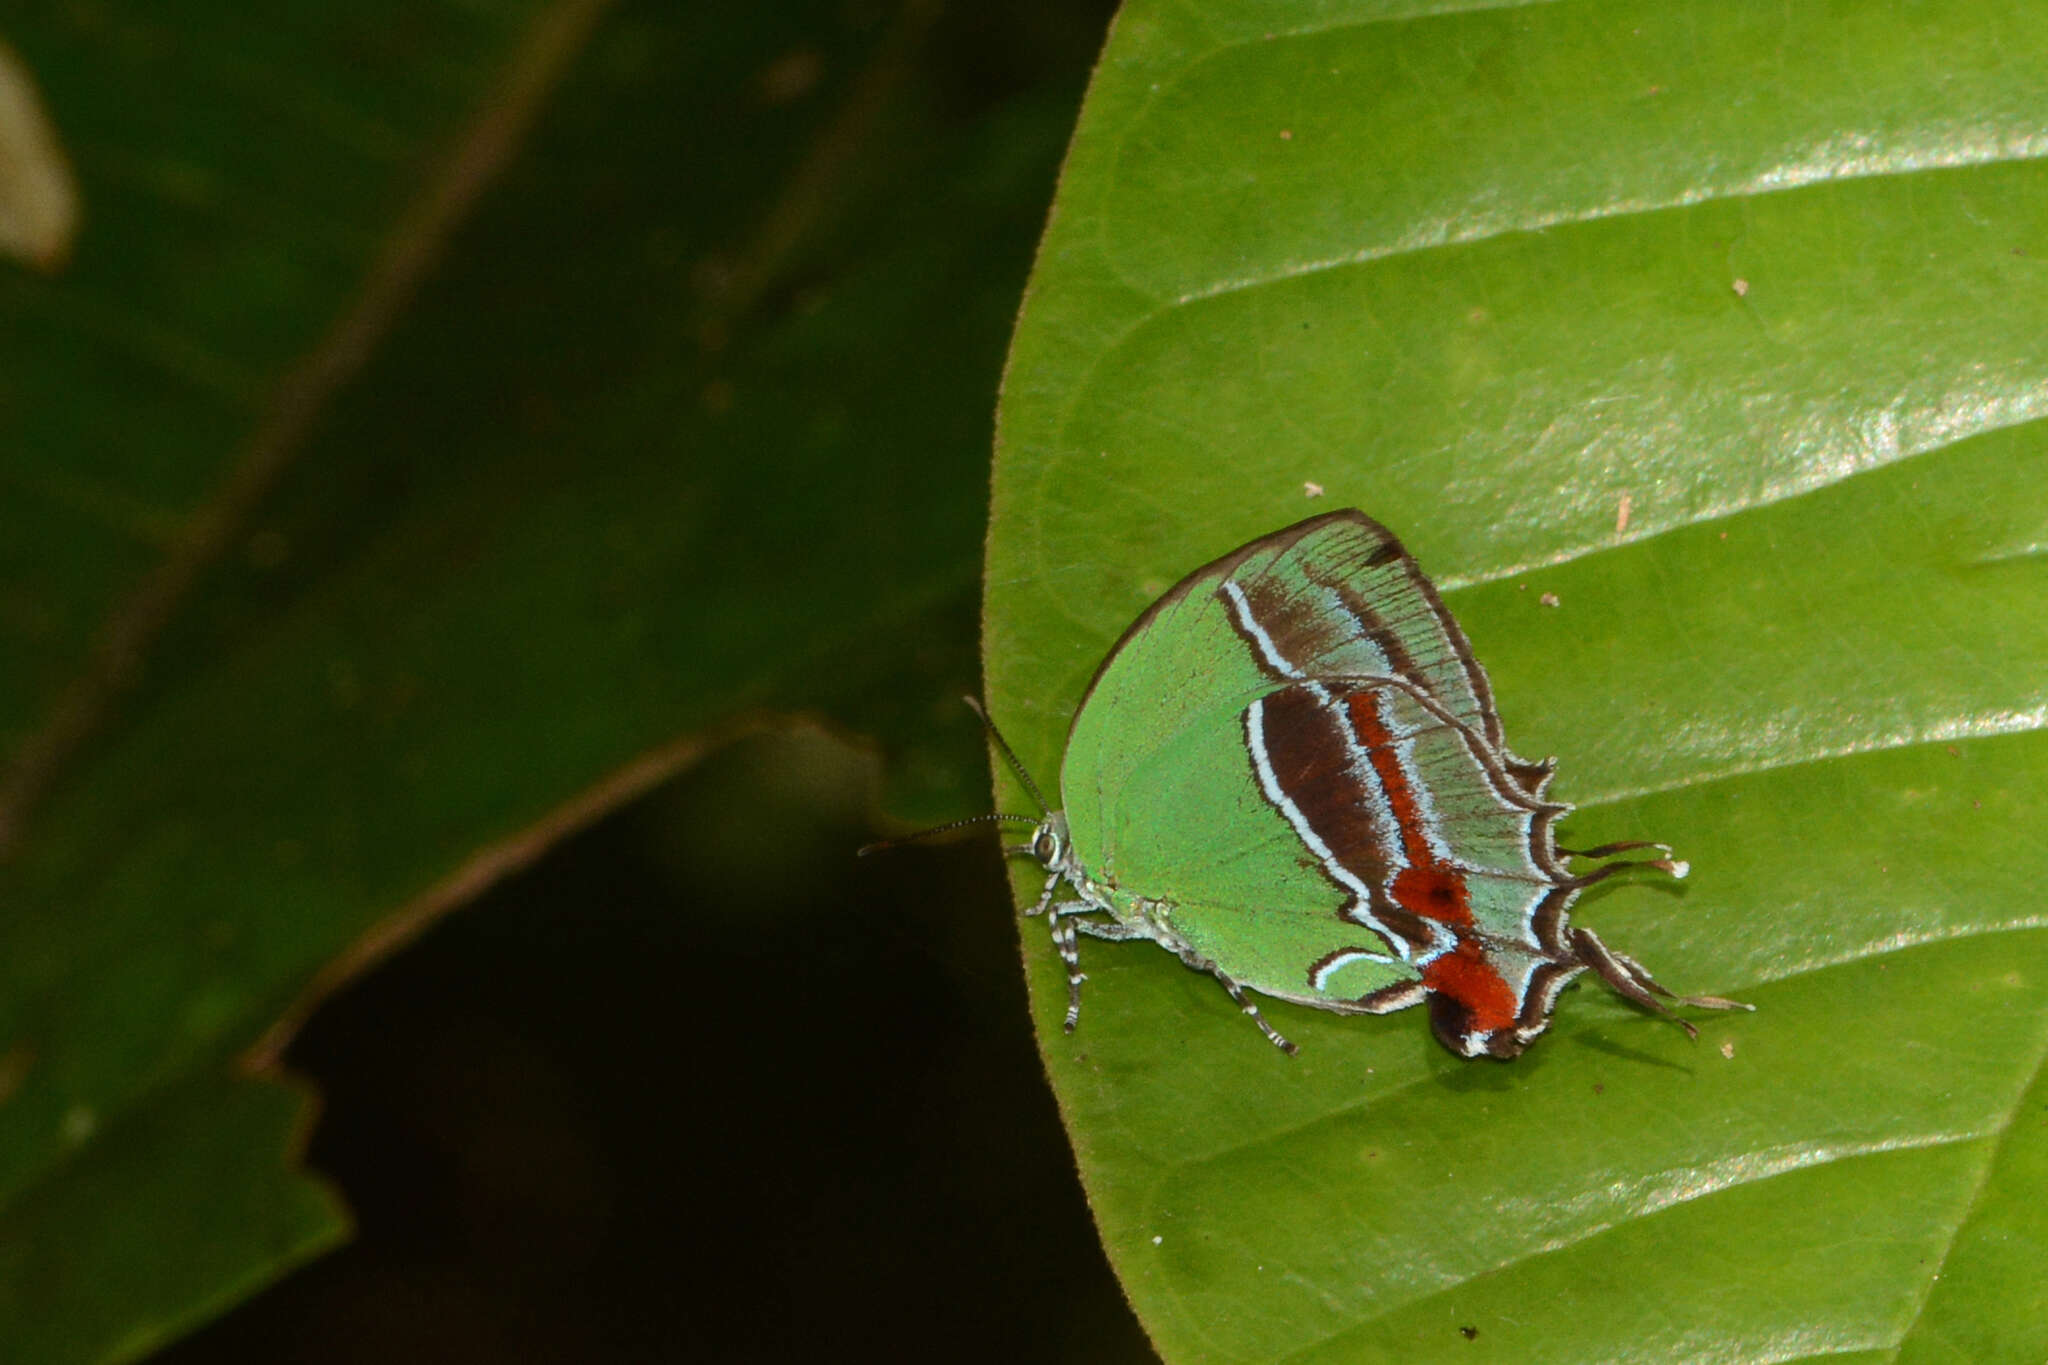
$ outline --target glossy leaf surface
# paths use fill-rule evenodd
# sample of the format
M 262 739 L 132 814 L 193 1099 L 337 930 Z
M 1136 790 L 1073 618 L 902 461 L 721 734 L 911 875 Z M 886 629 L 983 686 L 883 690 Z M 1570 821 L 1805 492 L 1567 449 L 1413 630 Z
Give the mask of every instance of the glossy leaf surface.
M 1259 1039 L 1214 985 L 1147 946 L 1092 946 L 1080 1032 L 1060 1034 L 1061 972 L 1037 925 L 1025 930 L 1041 1037 L 1106 1243 L 1136 1307 L 1169 1361 L 2022 1359 L 2048 1351 L 2048 902 L 2048 428 L 2048 22 L 2025 6 L 1574 3 L 1486 6 L 1135 3 L 1124 10 L 1089 96 L 1012 356 L 1000 421 L 985 646 L 995 716 L 1049 785 L 1072 707 L 1106 647 L 1156 593 L 1211 556 L 1314 512 L 1354 504 L 1395 529 L 1443 588 L 1492 676 L 1509 743 L 1526 755 L 1558 754 L 1567 843 L 1660 837 L 1694 865 L 1684 886 L 1602 886 L 1575 913 L 1674 987 L 1755 1001 L 1756 1015 L 1702 1018 L 1698 1045 L 1588 984 L 1564 997 L 1552 1033 L 1514 1064 L 1465 1063 L 1439 1050 L 1418 1013 L 1365 1021 L 1273 1008 L 1303 1053 L 1291 1063 Z

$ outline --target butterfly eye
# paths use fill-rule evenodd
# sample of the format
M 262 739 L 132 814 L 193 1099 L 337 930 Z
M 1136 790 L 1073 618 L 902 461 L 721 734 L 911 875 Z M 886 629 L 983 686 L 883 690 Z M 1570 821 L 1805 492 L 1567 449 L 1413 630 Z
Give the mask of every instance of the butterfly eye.
M 1058 837 L 1051 829 L 1041 831 L 1035 838 L 1031 847 L 1032 854 L 1043 865 L 1050 867 L 1059 857 L 1061 849 Z

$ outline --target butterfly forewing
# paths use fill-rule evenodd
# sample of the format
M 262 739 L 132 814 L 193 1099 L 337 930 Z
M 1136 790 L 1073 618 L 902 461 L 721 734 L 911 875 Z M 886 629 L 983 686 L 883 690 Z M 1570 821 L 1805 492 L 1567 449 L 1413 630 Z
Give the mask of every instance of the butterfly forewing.
M 1318 517 L 1257 540 L 1187 575 L 1133 622 L 1100 665 L 1073 719 L 1061 775 L 1063 798 L 1078 846 L 1086 849 L 1148 752 L 1166 746 L 1198 712 L 1234 714 L 1254 697 L 1301 676 L 1358 678 L 1370 675 L 1405 678 L 1438 700 L 1449 714 L 1493 741 L 1497 735 L 1484 673 L 1471 663 L 1470 647 L 1426 580 L 1390 532 L 1354 509 Z M 1256 639 L 1242 627 L 1248 617 L 1265 636 Z M 1287 670 L 1275 666 L 1276 652 L 1284 650 Z
M 1539 792 L 1549 768 L 1515 758 L 1505 747 L 1485 671 L 1475 660 L 1468 641 L 1425 575 L 1391 532 L 1360 513 L 1346 511 L 1311 520 L 1271 539 L 1282 542 L 1246 557 L 1228 576 L 1277 650 L 1305 678 L 1393 677 L 1410 683 L 1435 700 L 1453 721 L 1474 733 L 1502 758 L 1504 767 L 1530 792 Z

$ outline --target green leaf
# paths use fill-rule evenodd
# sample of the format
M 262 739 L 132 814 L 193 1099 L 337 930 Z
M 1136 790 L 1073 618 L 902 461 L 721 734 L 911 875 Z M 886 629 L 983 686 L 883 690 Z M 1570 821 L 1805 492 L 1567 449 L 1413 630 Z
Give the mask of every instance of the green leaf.
M 899 801 L 956 814 L 982 768 L 967 715 L 986 447 L 1000 360 L 1074 103 L 1059 54 L 1007 43 L 1003 24 L 950 27 L 927 5 L 876 22 L 837 5 L 620 8 L 504 2 L 247 13 L 131 4 L 39 7 L 8 22 L 78 168 L 85 218 L 70 270 L 49 279 L 1 270 L 0 621 L 0 1191 L 0 1357 L 51 1362 L 129 1359 L 337 1238 L 333 1199 L 286 1167 L 299 1097 L 227 1077 L 281 1016 L 575 827 L 656 782 L 724 736 L 802 709 L 882 739 L 939 737 L 898 748 Z M 1022 98 L 996 105 L 955 82 L 977 45 L 999 47 Z
M 294 1169 L 311 1109 L 294 1087 L 252 1084 L 220 1074 L 200 1074 L 155 1096 L 103 1133 L 98 1115 L 81 1107 L 67 1116 L 66 1131 L 78 1149 L 76 1157 L 9 1202 L 0 1250 L 0 1314 L 10 1358 L 34 1362 L 141 1357 L 298 1262 L 340 1240 L 344 1230 L 328 1190 Z
M 1128 5 L 1090 91 L 1013 350 L 1000 417 L 984 645 L 993 707 L 1029 766 L 1049 776 L 1080 689 L 1121 628 L 1178 575 L 1254 536 L 1326 509 L 1355 504 L 1400 532 L 1469 630 L 1519 752 L 1558 755 L 1569 842 L 1664 838 L 1694 865 L 1683 887 L 1603 886 L 1576 913 L 1676 988 L 1753 1000 L 1756 1014 L 1703 1018 L 1700 1043 L 1593 987 L 1567 994 L 1552 1032 L 1512 1065 L 1462 1062 L 1435 1045 L 1419 1015 L 1347 1020 L 1276 1005 L 1273 1020 L 1303 1048 L 1290 1063 L 1249 1028 L 1214 985 L 1148 948 L 1092 945 L 1081 1029 L 1062 1035 L 1063 978 L 1040 934 L 1027 939 L 1037 1023 L 1107 1247 L 1137 1310 L 1168 1360 L 2039 1359 L 2048 1348 L 2048 841 L 2048 169 L 2048 14 L 2005 6 L 1178 4 Z

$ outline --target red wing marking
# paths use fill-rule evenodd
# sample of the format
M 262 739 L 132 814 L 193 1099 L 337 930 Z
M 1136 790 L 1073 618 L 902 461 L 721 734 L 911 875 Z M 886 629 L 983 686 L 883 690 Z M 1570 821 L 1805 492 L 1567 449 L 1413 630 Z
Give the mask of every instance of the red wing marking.
M 1512 989 L 1486 957 L 1477 941 L 1461 936 L 1455 948 L 1432 959 L 1421 968 L 1422 981 L 1427 989 L 1456 1001 L 1466 1012 L 1465 1029 L 1470 1032 L 1489 1033 L 1512 1028 L 1518 1020 L 1520 1003 Z
M 1395 747 L 1395 740 L 1379 711 L 1379 692 L 1365 689 L 1343 699 L 1351 725 L 1372 766 L 1396 823 L 1406 867 L 1396 875 L 1389 890 L 1393 899 L 1411 913 L 1452 926 L 1468 927 L 1473 924 L 1467 888 L 1460 870 L 1439 860 L 1430 844 L 1424 811 Z
M 1361 690 L 1344 699 L 1352 727 L 1369 758 L 1399 830 L 1406 867 L 1396 874 L 1388 891 L 1392 899 L 1410 913 L 1451 927 L 1457 935 L 1454 947 L 1426 961 L 1420 969 L 1425 988 L 1456 1001 L 1464 1010 L 1463 1032 L 1485 1034 L 1514 1027 L 1522 1003 L 1470 931 L 1474 925 L 1466 882 L 1460 870 L 1438 859 L 1428 839 L 1426 817 L 1379 709 L 1379 694 Z

